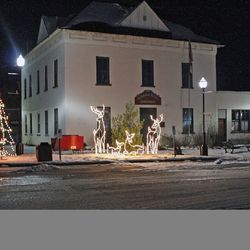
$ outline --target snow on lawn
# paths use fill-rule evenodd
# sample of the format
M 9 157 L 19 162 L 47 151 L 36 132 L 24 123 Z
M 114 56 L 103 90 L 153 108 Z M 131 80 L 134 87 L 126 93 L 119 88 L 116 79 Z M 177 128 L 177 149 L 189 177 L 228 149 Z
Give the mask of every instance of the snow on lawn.
M 159 154 L 155 155 L 149 155 L 123 156 L 113 156 L 109 154 L 96 155 L 91 151 L 84 151 L 81 153 L 74 153 L 74 154 L 70 151 L 62 153 L 62 162 L 66 164 L 66 163 L 71 162 L 94 161 L 109 160 L 113 161 L 117 163 L 122 162 L 128 160 L 153 160 L 176 159 L 174 160 L 183 159 L 187 159 L 186 161 L 175 161 L 160 163 L 161 162 L 145 163 L 141 163 L 141 165 L 146 167 L 148 166 L 156 168 L 164 168 L 172 166 L 183 166 L 189 168 L 192 166 L 203 166 L 222 165 L 236 163 L 246 162 L 250 162 L 250 152 L 243 148 L 236 150 L 234 154 L 224 152 L 226 151 L 222 148 L 209 148 L 208 153 L 209 157 L 218 157 L 218 160 L 214 161 L 200 161 L 196 162 L 192 161 L 187 161 L 191 157 L 199 157 L 200 153 L 199 148 L 182 148 L 183 155 L 177 155 L 175 158 L 172 150 L 159 151 Z M 37 163 L 36 154 L 36 150 L 34 146 L 24 146 L 24 154 L 12 157 L 6 157 L 0 160 L 0 164 L 4 165 L 6 163 Z M 59 156 L 58 152 L 53 152 L 53 162 L 59 162 Z

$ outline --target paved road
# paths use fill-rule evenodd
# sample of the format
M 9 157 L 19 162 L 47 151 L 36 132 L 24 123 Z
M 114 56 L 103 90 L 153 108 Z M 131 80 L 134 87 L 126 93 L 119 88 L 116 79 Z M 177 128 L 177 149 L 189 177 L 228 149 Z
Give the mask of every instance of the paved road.
M 174 166 L 169 163 L 155 163 L 154 165 L 145 163 L 141 164 L 123 164 L 76 166 L 66 166 L 62 167 L 58 170 L 52 169 L 44 172 L 40 171 L 25 173 L 21 171 L 13 173 L 0 173 L 0 208 L 3 209 L 250 209 L 250 166 L 244 165 L 220 167 L 201 165 L 203 163 L 197 163 L 192 166 L 188 166 L 184 162 Z

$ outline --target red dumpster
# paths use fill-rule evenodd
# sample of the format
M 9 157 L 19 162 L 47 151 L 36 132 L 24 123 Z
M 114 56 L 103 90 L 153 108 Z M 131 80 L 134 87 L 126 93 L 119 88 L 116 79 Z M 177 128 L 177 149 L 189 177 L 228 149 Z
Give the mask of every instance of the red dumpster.
M 61 142 L 61 149 L 62 151 L 71 150 L 83 150 L 84 148 L 84 138 L 83 136 L 75 135 L 62 135 Z M 59 139 L 55 138 L 51 138 L 51 143 L 53 147 L 54 150 L 58 150 L 59 148 Z

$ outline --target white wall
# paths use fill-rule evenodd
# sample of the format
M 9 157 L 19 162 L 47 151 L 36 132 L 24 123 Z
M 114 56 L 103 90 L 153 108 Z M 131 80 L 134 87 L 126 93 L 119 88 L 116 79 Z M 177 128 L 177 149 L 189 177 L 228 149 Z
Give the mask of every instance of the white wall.
M 92 142 L 92 131 L 95 126 L 95 116 L 89 109 L 89 105 L 101 105 L 102 103 L 111 108 L 112 117 L 124 111 L 125 106 L 130 100 L 134 102 L 135 96 L 147 89 L 151 90 L 162 98 L 162 106 L 156 106 L 158 114 L 164 113 L 166 127 L 162 132 L 171 134 L 172 125 L 176 125 L 178 134 L 182 132 L 182 107 L 188 107 L 187 100 L 187 90 L 181 90 L 181 62 L 188 62 L 188 44 L 180 41 L 165 40 L 161 39 L 126 36 L 64 30 L 65 43 L 65 56 L 66 60 L 65 65 L 66 70 L 65 74 L 66 90 L 66 111 L 67 116 L 65 126 L 66 133 L 71 134 L 83 134 L 88 144 Z M 198 86 L 199 79 L 203 76 L 208 80 L 208 90 L 216 91 L 216 62 L 215 57 L 217 50 L 216 46 L 193 43 L 194 69 L 194 88 L 191 92 L 191 105 L 194 109 L 195 131 L 199 130 L 202 117 L 202 101 L 201 91 Z M 96 86 L 96 56 L 105 56 L 110 58 L 110 82 L 112 86 Z M 154 61 L 155 88 L 149 88 L 141 87 L 141 59 L 149 59 Z M 215 122 L 216 106 L 215 96 L 213 92 L 212 94 L 207 95 L 206 101 L 207 111 L 211 113 Z
M 64 129 L 65 120 L 64 115 L 65 108 L 64 103 L 65 88 L 64 79 L 64 45 L 61 38 L 61 34 L 57 32 L 51 37 L 43 42 L 30 52 L 26 58 L 26 64 L 22 70 L 22 123 L 23 143 L 34 144 L 38 144 L 41 142 L 50 142 L 52 137 L 54 137 L 54 109 L 58 107 L 59 115 L 59 127 Z M 54 81 L 53 64 L 56 59 L 58 60 L 58 87 L 53 89 Z M 45 136 L 45 110 L 48 110 L 49 118 L 49 134 Z M 46 64 L 48 68 L 48 91 L 44 91 L 45 81 L 44 70 Z M 37 113 L 40 113 L 41 132 L 39 136 L 37 133 Z M 33 132 L 31 136 L 29 126 L 29 114 L 32 113 L 33 119 Z M 36 94 L 37 88 L 37 70 L 40 70 L 40 93 Z M 29 97 L 29 75 L 32 74 L 32 97 Z M 28 117 L 28 133 L 25 135 L 25 126 L 24 117 L 26 113 Z M 27 98 L 24 100 L 24 79 L 27 78 Z
M 250 110 L 250 92 L 244 91 L 239 92 L 233 91 L 218 91 L 216 95 L 217 95 L 217 110 L 220 109 L 226 109 L 227 111 L 227 139 L 231 139 L 238 138 L 236 139 L 246 138 L 250 138 L 250 133 L 232 133 L 231 129 L 232 125 L 232 110 Z

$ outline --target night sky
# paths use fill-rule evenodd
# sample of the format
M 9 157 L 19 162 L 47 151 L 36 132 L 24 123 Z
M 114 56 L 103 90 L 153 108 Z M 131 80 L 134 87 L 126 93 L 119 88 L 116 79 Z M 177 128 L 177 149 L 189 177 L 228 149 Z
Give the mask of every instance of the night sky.
M 250 90 L 250 5 L 250 0 L 211 0 L 207 1 L 199 0 L 148 0 L 147 2 L 156 12 L 160 16 L 170 21 L 186 26 L 196 33 L 218 41 L 227 46 L 219 50 L 217 57 L 217 81 L 218 89 L 235 90 Z M 0 57 L 3 67 L 14 64 L 17 56 L 20 52 L 25 55 L 27 48 L 32 47 L 35 43 L 40 22 L 41 15 L 64 16 L 79 12 L 91 1 L 87 0 L 64 0 L 60 1 L 52 0 L 1 0 L 0 11 Z M 136 3 L 136 0 L 117 0 L 118 3 Z M 105 1 L 109 3 L 115 1 Z

